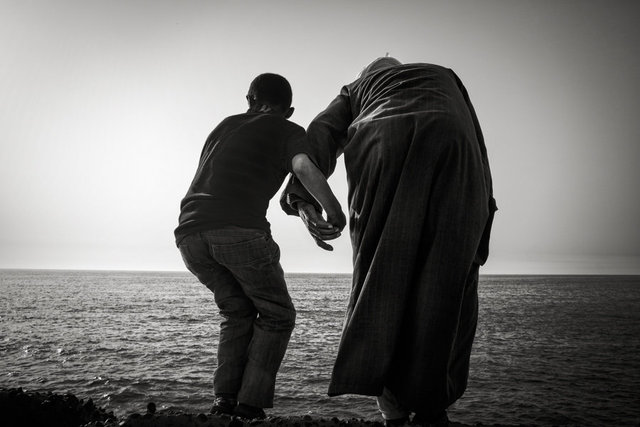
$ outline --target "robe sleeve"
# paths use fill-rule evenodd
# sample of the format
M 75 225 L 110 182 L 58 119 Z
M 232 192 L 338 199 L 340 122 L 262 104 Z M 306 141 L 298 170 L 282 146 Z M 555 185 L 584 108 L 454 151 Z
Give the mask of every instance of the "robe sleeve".
M 337 158 L 341 155 L 348 140 L 348 129 L 353 120 L 348 90 L 345 86 L 339 95 L 330 103 L 328 107 L 311 122 L 307 130 L 308 141 L 312 159 L 327 179 L 332 174 L 335 168 Z M 322 212 L 322 208 L 295 176 L 291 175 L 288 183 L 281 195 L 280 200 L 281 208 L 289 215 L 299 215 L 295 204 L 302 200 L 313 204 L 318 212 Z

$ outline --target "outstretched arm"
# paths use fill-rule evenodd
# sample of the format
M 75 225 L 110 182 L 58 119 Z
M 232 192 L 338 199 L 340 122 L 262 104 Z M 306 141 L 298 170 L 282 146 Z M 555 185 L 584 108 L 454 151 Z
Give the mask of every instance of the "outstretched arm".
M 315 118 L 308 127 L 307 132 L 310 154 L 318 167 L 325 177 L 329 177 L 336 167 L 336 160 L 342 153 L 347 143 L 348 128 L 353 119 L 351 111 L 349 94 L 345 86 L 339 95 L 330 103 L 328 107 Z M 315 205 L 316 209 L 320 211 L 320 206 L 294 174 L 285 188 L 281 196 L 280 203 L 283 210 L 289 215 L 299 215 L 298 203 L 304 201 Z
M 337 199 L 331 190 L 324 176 L 317 167 L 306 154 L 302 153 L 293 157 L 292 162 L 292 168 L 293 172 L 307 190 L 325 210 L 327 217 L 325 221 L 312 205 L 301 201 L 298 205 L 298 211 L 301 218 L 319 246 L 324 249 L 328 250 L 332 250 L 331 246 L 322 241 L 329 240 L 337 238 L 346 224 L 346 218 Z

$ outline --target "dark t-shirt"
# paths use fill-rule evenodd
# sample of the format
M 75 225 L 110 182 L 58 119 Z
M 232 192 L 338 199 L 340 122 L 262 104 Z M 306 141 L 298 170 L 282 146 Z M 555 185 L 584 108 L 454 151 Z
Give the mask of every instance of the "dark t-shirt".
M 281 116 L 261 113 L 244 113 L 226 118 L 214 129 L 206 140 L 195 176 L 182 202 L 178 226 L 175 231 L 176 244 L 187 235 L 197 232 L 231 226 L 259 229 L 269 232 L 270 226 L 266 218 L 266 213 L 270 199 L 274 196 L 291 170 L 291 160 L 296 154 L 308 152 L 306 145 L 305 132 L 303 128 Z

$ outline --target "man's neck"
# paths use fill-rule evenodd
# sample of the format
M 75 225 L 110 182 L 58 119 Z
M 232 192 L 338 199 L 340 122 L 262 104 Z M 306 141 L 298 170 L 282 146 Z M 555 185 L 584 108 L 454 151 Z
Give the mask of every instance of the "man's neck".
M 248 110 L 249 112 L 258 113 L 277 114 L 275 110 L 271 107 L 267 105 L 261 104 L 252 107 Z

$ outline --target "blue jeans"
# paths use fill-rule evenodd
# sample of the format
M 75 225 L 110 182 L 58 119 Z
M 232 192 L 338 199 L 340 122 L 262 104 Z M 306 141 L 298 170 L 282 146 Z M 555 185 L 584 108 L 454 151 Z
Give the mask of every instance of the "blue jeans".
M 218 364 L 214 374 L 214 391 L 216 395 L 223 394 L 236 395 L 238 402 L 262 408 L 272 408 L 276 375 L 286 350 L 295 322 L 295 309 L 287 289 L 282 268 L 279 262 L 280 250 L 269 234 L 260 230 L 236 228 L 226 228 L 192 234 L 184 238 L 178 245 L 187 268 L 206 286 L 212 291 L 222 319 L 217 356 Z

